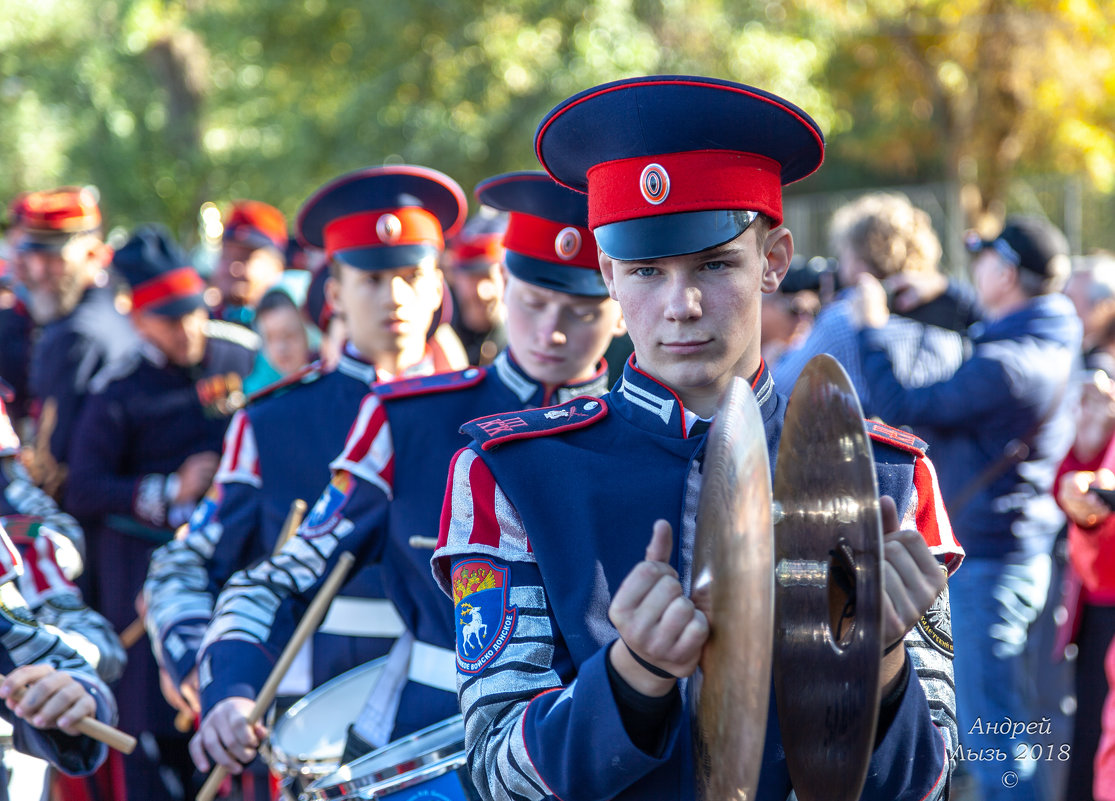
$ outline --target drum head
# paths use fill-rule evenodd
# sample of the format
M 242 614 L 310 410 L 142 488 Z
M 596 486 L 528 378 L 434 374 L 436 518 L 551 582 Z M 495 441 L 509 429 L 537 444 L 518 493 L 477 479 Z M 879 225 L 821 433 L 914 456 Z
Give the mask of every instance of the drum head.
M 330 801 L 355 797 L 366 799 L 377 798 L 408 786 L 410 780 L 427 781 L 464 765 L 464 727 L 462 715 L 457 715 L 388 744 L 345 765 L 333 773 L 314 782 L 303 795 L 304 801 Z
M 775 606 L 777 624 L 774 670 L 778 714 L 791 782 L 800 801 L 851 801 L 859 798 L 873 748 L 880 690 L 882 606 L 882 530 L 873 458 L 856 393 L 842 367 L 828 355 L 811 359 L 792 390 L 783 428 L 774 482 L 776 565 Z
M 316 688 L 292 705 L 278 720 L 272 730 L 268 745 L 273 769 L 280 773 L 326 775 L 338 768 L 343 753 L 348 727 L 356 720 L 365 700 L 377 683 L 386 665 L 386 657 L 356 667 Z
M 709 801 L 748 801 L 753 800 L 762 759 L 770 697 L 771 646 L 773 635 L 773 537 L 771 519 L 771 483 L 766 439 L 761 413 L 749 385 L 737 377 L 729 387 L 712 423 L 702 465 L 702 480 L 696 523 L 692 588 L 692 600 L 710 619 L 710 636 L 702 654 L 699 671 L 689 683 L 698 796 Z

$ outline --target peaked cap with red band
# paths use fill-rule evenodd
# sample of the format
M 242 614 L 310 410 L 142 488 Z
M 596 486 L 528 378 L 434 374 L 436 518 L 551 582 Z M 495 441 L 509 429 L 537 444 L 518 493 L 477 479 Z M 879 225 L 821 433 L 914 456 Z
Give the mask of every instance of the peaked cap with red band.
M 505 263 L 510 273 L 520 279 L 545 288 L 576 295 L 603 297 L 608 294 L 600 274 L 595 238 L 588 227 L 588 205 L 585 195 L 557 184 L 545 173 L 538 171 L 504 173 L 477 184 L 475 195 L 483 205 L 510 213 L 504 239 Z
M 481 233 L 462 233 L 449 245 L 454 269 L 464 272 L 479 271 L 487 271 L 492 264 L 503 263 L 503 232 L 483 232 Z
M 224 223 L 223 240 L 240 243 L 252 248 L 272 247 L 282 252 L 286 250 L 288 243 L 287 223 L 285 215 L 277 208 L 261 201 L 249 200 L 239 200 L 234 203 L 227 213 Z
M 452 236 L 462 225 L 467 214 L 467 200 L 461 187 L 447 175 L 432 169 L 407 164 L 363 169 L 340 177 L 319 189 L 301 208 L 297 222 L 298 235 L 305 244 L 324 249 L 328 257 L 350 266 L 365 270 L 392 269 L 416 264 L 430 257 L 438 258 L 444 249 L 445 239 Z
M 588 195 L 589 223 L 603 252 L 619 260 L 641 260 L 698 252 L 735 239 L 762 213 L 782 223 L 782 187 L 814 172 L 823 161 L 824 139 L 819 127 L 805 112 L 783 99 L 750 86 L 712 78 L 668 75 L 627 79 L 597 86 L 571 97 L 550 111 L 540 124 L 535 137 L 536 157 L 557 182 Z
M 99 231 L 102 221 L 97 195 L 93 189 L 85 187 L 62 187 L 55 189 L 28 193 L 20 198 L 18 208 L 11 211 L 18 214 L 18 224 L 27 232 L 20 244 L 22 250 L 58 250 L 74 235 Z
M 205 306 L 203 297 L 204 283 L 197 271 L 193 268 L 165 228 L 156 224 L 137 228 L 132 236 L 113 256 L 113 267 L 132 287 L 132 311 L 157 314 L 170 317 L 181 317 Z

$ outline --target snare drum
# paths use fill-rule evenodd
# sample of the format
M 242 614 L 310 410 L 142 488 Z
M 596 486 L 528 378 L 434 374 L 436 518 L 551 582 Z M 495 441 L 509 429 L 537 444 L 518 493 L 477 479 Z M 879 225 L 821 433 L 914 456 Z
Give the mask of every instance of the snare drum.
M 332 775 L 314 782 L 300 797 L 301 801 L 373 801 L 390 797 L 390 801 L 418 799 L 425 801 L 480 801 L 468 775 L 464 746 L 464 726 L 462 716 L 458 715 L 388 744 L 349 763 Z
M 313 781 L 334 774 L 340 766 L 349 727 L 355 722 L 364 702 L 377 683 L 386 665 L 386 656 L 358 666 L 321 685 L 293 704 L 273 725 L 269 739 L 262 750 L 270 769 L 283 780 L 285 789 L 294 798 Z

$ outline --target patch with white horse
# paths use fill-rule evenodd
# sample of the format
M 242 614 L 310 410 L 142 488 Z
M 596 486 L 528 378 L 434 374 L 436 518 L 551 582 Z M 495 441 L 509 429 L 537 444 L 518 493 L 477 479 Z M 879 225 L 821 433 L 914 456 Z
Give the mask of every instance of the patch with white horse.
M 508 606 L 508 577 L 509 569 L 486 559 L 471 558 L 455 563 L 452 573 L 452 583 L 455 614 L 458 668 L 466 673 L 478 673 L 497 657 L 510 640 L 516 624 L 517 609 Z

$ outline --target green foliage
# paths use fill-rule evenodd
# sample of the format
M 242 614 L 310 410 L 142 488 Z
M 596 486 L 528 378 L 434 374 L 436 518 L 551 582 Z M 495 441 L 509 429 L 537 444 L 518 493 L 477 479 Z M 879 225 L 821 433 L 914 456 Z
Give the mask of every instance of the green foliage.
M 1113 15 L 1095 0 L 860 0 L 856 3 L 788 0 L 413 0 L 407 2 L 296 0 L 0 0 L 0 200 L 23 190 L 65 184 L 97 185 L 110 226 L 162 220 L 192 243 L 200 204 L 252 197 L 275 204 L 292 216 L 312 190 L 339 174 L 367 165 L 410 161 L 453 175 L 467 191 L 486 176 L 508 170 L 537 168 L 531 141 L 539 120 L 555 103 L 593 84 L 636 74 L 695 73 L 742 80 L 784 95 L 816 117 L 831 141 L 828 165 L 805 189 L 971 177 L 991 201 L 999 200 L 1019 168 L 1087 173 L 1101 189 L 1115 184 L 1112 45 L 1104 35 Z M 1012 20 L 1019 35 L 991 49 L 993 26 L 980 23 L 993 13 Z M 978 122 L 992 112 L 1003 115 L 984 133 Z M 1025 27 L 1034 14 L 1058 24 Z

